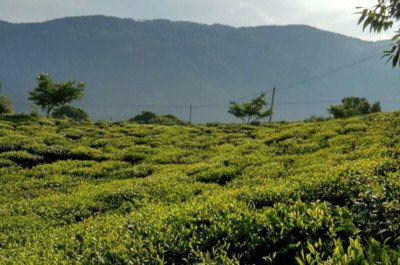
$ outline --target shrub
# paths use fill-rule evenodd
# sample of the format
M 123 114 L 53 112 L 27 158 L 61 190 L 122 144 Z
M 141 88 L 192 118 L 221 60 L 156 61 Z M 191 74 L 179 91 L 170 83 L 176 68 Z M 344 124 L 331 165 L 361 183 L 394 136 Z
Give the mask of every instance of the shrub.
M 299 265 L 312 264 L 388 264 L 396 264 L 400 259 L 400 248 L 398 245 L 393 249 L 389 244 L 389 239 L 383 242 L 383 243 L 373 238 L 370 239 L 365 243 L 358 239 L 349 238 L 349 243 L 338 240 L 334 240 L 334 250 L 331 256 L 319 249 L 322 244 L 314 244 L 309 242 L 305 251 L 302 251 L 300 256 L 296 257 L 296 259 Z
M 210 182 L 215 183 L 222 185 L 223 185 L 232 180 L 240 174 L 240 170 L 234 167 L 220 167 L 218 168 L 205 170 L 200 172 L 195 175 L 197 181 L 208 183 Z
M 68 138 L 74 140 L 78 140 L 82 138 L 85 134 L 85 132 L 81 130 L 77 129 L 66 129 L 68 130 L 64 130 L 63 133 L 67 139 Z
M 9 114 L 13 112 L 13 109 L 11 101 L 6 97 L 4 96 L 0 96 L 0 114 Z
M 20 136 L 6 136 L 0 138 L 0 152 L 12 151 L 16 151 L 21 149 L 23 145 L 29 143 L 29 138 Z
M 338 105 L 332 105 L 328 110 L 328 112 L 334 116 L 334 118 L 346 118 L 354 116 L 363 115 L 365 115 L 371 113 L 380 112 L 381 110 L 380 103 L 378 102 L 373 103 L 371 107 L 370 103 L 364 98 L 352 97 L 342 98 L 342 104 Z
M 28 262 L 35 264 L 49 263 L 60 264 L 297 264 L 367 264 L 397 264 L 400 227 L 400 160 L 399 113 L 378 113 L 364 117 L 308 123 L 299 122 L 261 126 L 218 125 L 214 127 L 202 126 L 146 126 L 128 123 L 77 123 L 64 120 L 33 118 L 29 116 L 0 115 L 0 235 L 1 263 L 10 264 Z
M 137 115 L 129 120 L 129 122 L 132 122 L 142 124 L 149 124 L 170 125 L 182 125 L 186 124 L 185 122 L 172 115 L 168 114 L 169 115 L 159 115 L 152 112 L 146 111 L 145 111 L 138 115 Z
M 131 152 L 127 152 L 122 156 L 122 160 L 128 162 L 132 164 L 135 164 L 141 162 L 146 159 L 147 155 L 142 153 Z
M 329 118 L 321 116 L 317 116 L 313 115 L 312 116 L 304 120 L 304 122 L 322 122 L 328 120 L 329 120 Z
M 43 157 L 31 154 L 25 151 L 11 151 L 7 152 L 4 152 L 0 154 L 0 158 L 5 158 L 10 160 L 14 162 L 23 167 L 31 167 L 39 163 L 43 160 Z
M 70 153 L 70 158 L 78 160 L 95 160 L 100 161 L 105 159 L 105 155 L 99 150 L 92 148 L 84 146 L 80 146 L 73 148 Z
M 43 161 L 47 163 L 56 162 L 54 161 L 61 160 L 65 160 L 70 158 L 71 151 L 69 147 L 62 145 L 50 145 L 48 146 L 44 144 L 29 144 L 31 145 L 24 146 L 24 148 L 33 154 L 38 155 L 43 157 Z
M 84 121 L 89 121 L 89 116 L 86 111 L 80 108 L 74 106 L 68 105 L 64 105 L 54 110 L 52 114 L 52 117 L 57 118 L 69 118 L 77 122 Z

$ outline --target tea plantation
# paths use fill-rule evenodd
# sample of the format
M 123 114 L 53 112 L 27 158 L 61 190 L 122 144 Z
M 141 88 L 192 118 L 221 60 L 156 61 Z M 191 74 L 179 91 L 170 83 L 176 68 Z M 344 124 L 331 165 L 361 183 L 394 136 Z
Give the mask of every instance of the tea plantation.
M 85 123 L 20 116 L 0 116 L 0 264 L 400 264 L 400 132 L 400 113 L 386 113 L 348 119 L 319 122 L 289 123 L 255 126 L 224 125 L 212 126 L 159 126 L 101 122 Z

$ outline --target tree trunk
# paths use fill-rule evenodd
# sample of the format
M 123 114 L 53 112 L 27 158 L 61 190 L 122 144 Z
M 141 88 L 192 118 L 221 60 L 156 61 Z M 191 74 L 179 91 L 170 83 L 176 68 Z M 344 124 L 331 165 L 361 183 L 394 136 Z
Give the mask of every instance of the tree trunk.
M 46 117 L 49 118 L 50 118 L 50 114 L 52 110 L 51 106 L 50 108 L 49 106 L 46 111 Z

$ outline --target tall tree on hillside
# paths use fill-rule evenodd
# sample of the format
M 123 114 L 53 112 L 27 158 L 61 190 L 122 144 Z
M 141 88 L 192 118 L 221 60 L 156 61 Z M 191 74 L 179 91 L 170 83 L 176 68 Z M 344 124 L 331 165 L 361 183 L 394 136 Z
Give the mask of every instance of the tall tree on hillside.
M 272 116 L 272 110 L 270 109 L 263 111 L 262 108 L 267 105 L 265 98 L 265 93 L 262 93 L 261 95 L 255 98 L 254 98 L 249 102 L 244 103 L 230 102 L 230 106 L 228 112 L 236 117 L 241 119 L 244 122 L 248 124 L 253 121 L 257 121 L 270 116 L 271 114 Z
M 67 104 L 75 100 L 78 100 L 82 98 L 85 85 L 84 83 L 78 83 L 75 81 L 68 81 L 61 83 L 56 83 L 50 78 L 48 74 L 41 74 L 36 77 L 38 85 L 34 90 L 30 92 L 29 100 L 33 101 L 37 105 L 42 108 L 42 110 L 46 112 L 46 116 L 49 117 L 53 109 Z
M 395 25 L 393 24 L 400 20 L 400 0 L 377 0 L 377 4 L 371 8 L 357 7 L 361 10 L 360 13 L 360 18 L 358 24 L 363 24 L 363 30 L 369 28 L 370 32 L 380 33 L 380 32 L 389 30 Z M 400 26 L 396 31 L 396 33 L 392 39 L 392 45 L 391 49 L 384 52 L 384 57 L 388 57 L 388 62 L 392 60 L 392 66 L 400 65 Z

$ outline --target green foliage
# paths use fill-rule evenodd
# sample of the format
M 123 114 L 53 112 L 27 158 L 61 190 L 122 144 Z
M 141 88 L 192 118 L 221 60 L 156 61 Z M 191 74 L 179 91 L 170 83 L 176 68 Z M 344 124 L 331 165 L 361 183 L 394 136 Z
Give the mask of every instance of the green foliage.
M 169 115 L 159 115 L 152 112 L 147 111 L 143 111 L 142 113 L 137 115 L 129 120 L 129 122 L 131 122 L 141 124 L 145 124 L 166 125 L 183 125 L 186 123 L 185 122 L 172 115 L 168 114 Z
M 11 101 L 6 97 L 4 96 L 0 96 L 0 114 L 9 114 L 13 112 L 13 109 Z
M 196 174 L 196 180 L 199 181 L 207 183 L 211 182 L 220 184 L 222 185 L 227 183 L 234 179 L 234 178 L 240 174 L 239 170 L 235 167 L 219 167 L 219 168 L 202 171 L 200 173 Z
M 80 121 L 89 121 L 89 116 L 86 111 L 80 108 L 74 106 L 68 105 L 64 105 L 53 110 L 52 117 L 57 118 L 67 118 L 65 117 L 72 119 L 77 122 Z
M 386 31 L 392 28 L 400 18 L 400 0 L 377 0 L 377 4 L 371 8 L 366 8 L 358 7 L 361 11 L 359 12 L 360 18 L 358 24 L 363 24 L 363 30 L 369 27 L 371 33 L 372 32 L 379 33 L 383 31 Z M 392 66 L 394 67 L 398 65 L 400 66 L 400 29 L 397 29 L 396 33 L 392 39 L 392 48 L 384 52 L 384 57 L 389 57 L 387 62 L 392 61 Z
M 0 242 L 0 263 L 9 264 L 88 264 L 397 264 L 400 250 L 397 237 L 400 233 L 400 137 L 398 133 L 400 113 L 377 113 L 346 119 L 278 124 L 266 126 L 228 125 L 204 126 L 145 126 L 132 123 L 80 123 L 27 116 L 4 115 L 0 117 Z
M 33 103 L 42 108 L 46 113 L 47 117 L 49 117 L 52 110 L 56 108 L 67 104 L 75 100 L 80 100 L 83 96 L 83 91 L 86 86 L 82 83 L 78 83 L 74 81 L 69 81 L 62 83 L 56 83 L 46 74 L 41 74 L 36 77 L 38 85 L 34 90 L 29 93 L 30 94 L 29 98 Z
M 0 154 L 0 158 L 5 158 L 14 162 L 22 167 L 30 167 L 35 165 L 43 159 L 42 157 L 35 155 L 33 155 L 25 151 L 11 151 L 7 152 L 4 152 Z
M 240 104 L 235 102 L 230 102 L 230 106 L 228 112 L 236 117 L 249 124 L 252 122 L 256 122 L 266 117 L 268 117 L 272 115 L 272 110 L 270 109 L 266 111 L 262 111 L 262 108 L 267 105 L 266 101 L 265 100 L 265 93 L 262 93 L 261 95 L 253 99 L 249 102 Z
M 318 121 L 320 122 L 328 120 L 328 119 L 330 119 L 325 117 L 312 115 L 312 116 L 304 120 L 304 122 L 318 122 Z
M 373 103 L 371 107 L 370 103 L 364 98 L 352 97 L 347 97 L 342 99 L 342 104 L 338 105 L 332 105 L 327 111 L 335 117 L 333 118 L 346 118 L 354 116 L 365 115 L 371 113 L 380 112 L 381 110 L 380 103 L 378 102 Z
M 358 239 L 349 238 L 349 246 L 346 248 L 341 240 L 334 240 L 334 250 L 331 256 L 326 253 L 321 253 L 320 251 L 321 242 L 314 244 L 308 242 L 307 248 L 307 252 L 303 251 L 302 252 L 300 257 L 296 257 L 299 265 L 314 264 L 336 264 L 340 265 L 353 264 L 359 265 L 368 264 L 373 264 L 396 265 L 400 260 L 400 247 L 396 246 L 394 249 L 388 244 L 390 240 L 387 240 L 382 243 L 372 238 L 365 245 Z

